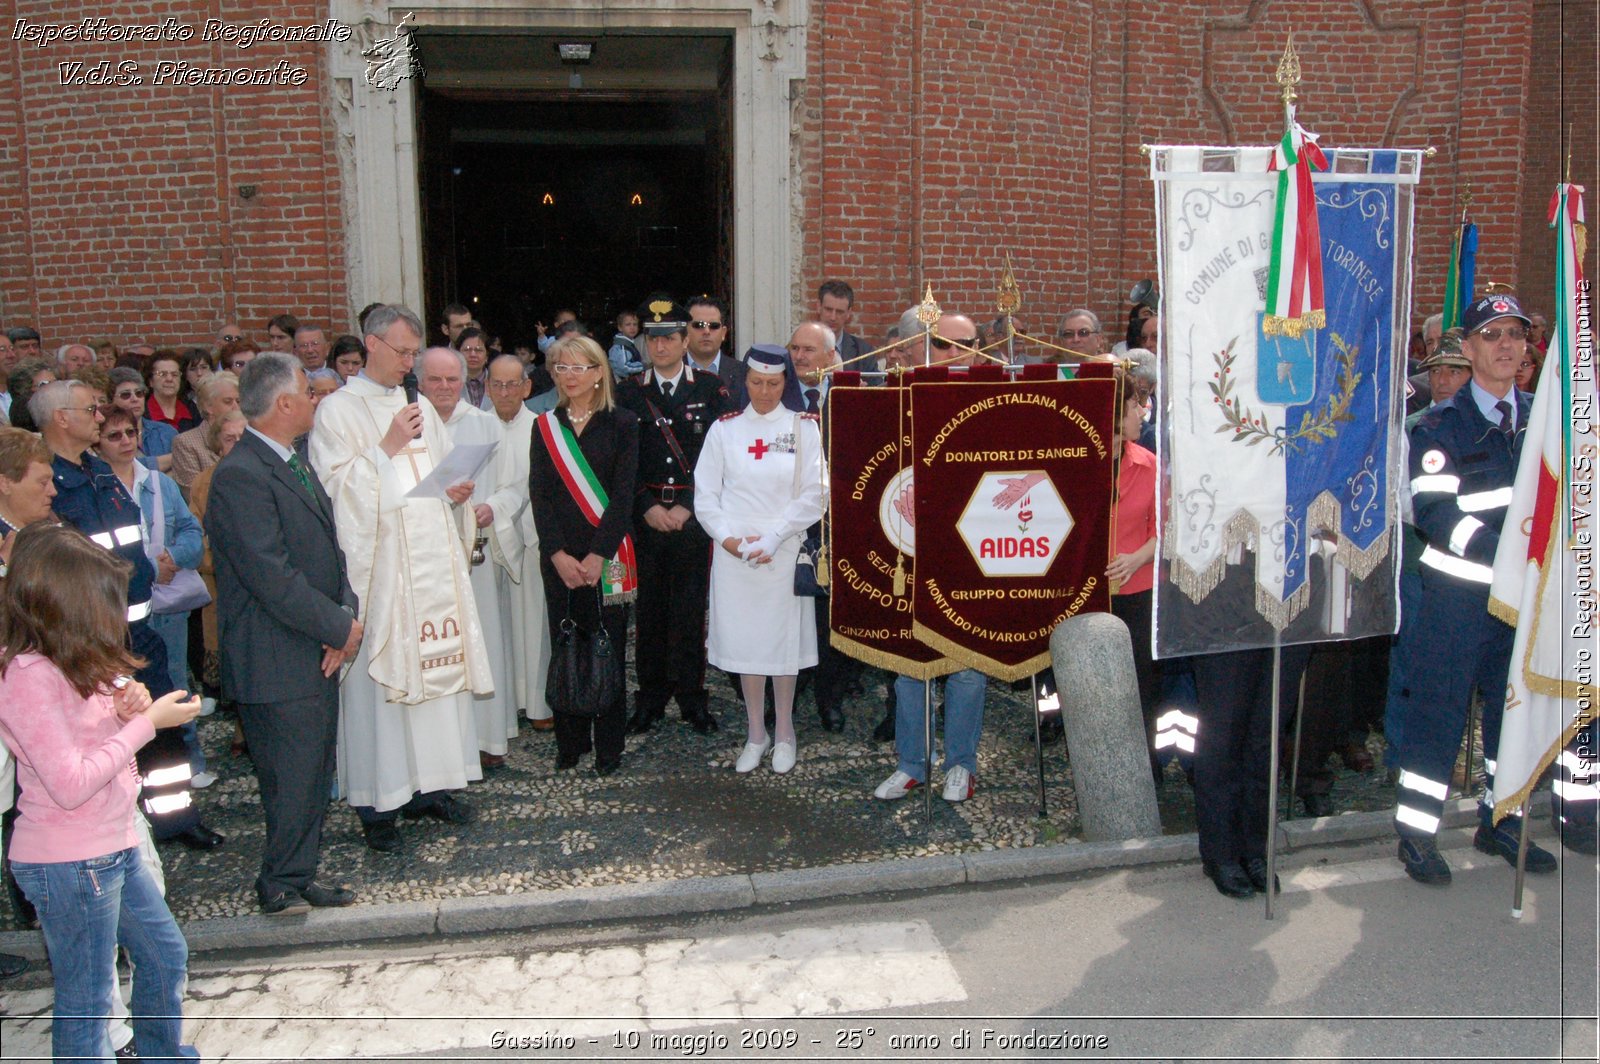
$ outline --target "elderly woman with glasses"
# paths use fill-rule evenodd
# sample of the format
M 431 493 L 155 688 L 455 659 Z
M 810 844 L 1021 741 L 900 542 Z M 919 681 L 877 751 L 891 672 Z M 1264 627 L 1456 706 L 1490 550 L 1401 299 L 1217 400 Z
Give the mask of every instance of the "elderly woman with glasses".
M 146 381 L 149 391 L 146 403 L 146 415 L 150 420 L 167 424 L 180 434 L 198 425 L 201 419 L 181 396 L 183 385 L 182 363 L 176 350 L 163 347 L 152 354 L 145 367 Z
M 112 408 L 124 410 L 140 421 L 140 441 L 139 458 L 144 465 L 167 474 L 172 465 L 171 452 L 172 444 L 177 434 L 171 425 L 149 419 L 146 415 L 146 400 L 149 393 L 144 379 L 138 371 L 129 367 L 115 367 L 109 373 L 109 403 Z

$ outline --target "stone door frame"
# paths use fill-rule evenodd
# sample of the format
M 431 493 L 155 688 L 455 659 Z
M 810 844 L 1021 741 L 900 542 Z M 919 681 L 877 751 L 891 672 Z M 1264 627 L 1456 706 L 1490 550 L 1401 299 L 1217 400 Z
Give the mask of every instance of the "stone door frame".
M 349 42 L 330 44 L 331 113 L 340 168 L 350 316 L 369 301 L 397 301 L 425 314 L 416 110 L 419 82 L 414 79 L 387 90 L 369 85 L 362 51 L 374 41 L 392 36 L 395 25 L 409 14 L 414 26 L 590 31 L 637 29 L 732 32 L 733 86 L 734 324 L 744 341 L 787 342 L 801 259 L 798 157 L 793 148 L 799 82 L 804 78 L 808 0 L 508 0 L 440 0 L 419 4 L 332 0 L 330 16 L 356 28 Z

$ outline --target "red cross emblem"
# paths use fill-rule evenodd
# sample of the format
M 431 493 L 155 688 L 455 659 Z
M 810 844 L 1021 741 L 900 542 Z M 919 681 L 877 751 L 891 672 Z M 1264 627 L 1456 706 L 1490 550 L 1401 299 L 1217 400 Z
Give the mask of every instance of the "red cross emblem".
M 754 445 L 748 448 L 747 452 L 753 454 L 756 460 L 760 460 L 763 456 L 770 448 L 761 439 L 757 439 Z
M 1510 305 L 1503 300 L 1496 300 L 1492 305 L 1493 309 L 1498 312 L 1505 312 L 1510 310 Z

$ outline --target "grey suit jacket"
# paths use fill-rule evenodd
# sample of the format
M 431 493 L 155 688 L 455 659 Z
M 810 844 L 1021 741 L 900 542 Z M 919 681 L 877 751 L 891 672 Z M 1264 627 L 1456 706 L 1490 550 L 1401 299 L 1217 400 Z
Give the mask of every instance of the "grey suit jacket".
M 204 524 L 211 543 L 217 588 L 223 697 L 232 701 L 256 704 L 310 698 L 338 680 L 322 677 L 323 646 L 343 646 L 349 635 L 357 600 L 347 578 L 345 560 L 335 534 L 333 505 L 308 466 L 313 490 L 309 494 L 286 462 L 251 432 L 247 432 L 215 469 Z

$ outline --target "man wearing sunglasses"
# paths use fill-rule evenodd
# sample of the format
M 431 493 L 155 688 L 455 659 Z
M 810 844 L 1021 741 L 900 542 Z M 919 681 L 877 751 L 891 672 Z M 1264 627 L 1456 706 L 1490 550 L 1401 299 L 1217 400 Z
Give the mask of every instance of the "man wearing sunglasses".
M 1097 315 L 1086 309 L 1074 309 L 1065 316 L 1058 334 L 1060 346 L 1085 355 L 1094 356 L 1102 354 L 1105 348 L 1103 330 Z
M 690 299 L 685 307 L 689 318 L 688 351 L 696 370 L 714 374 L 720 378 L 727 391 L 730 411 L 742 411 L 747 402 L 744 364 L 730 355 L 725 356 L 723 350 L 728 334 L 728 315 L 725 303 L 716 297 L 702 295 Z
M 1486 611 L 1501 523 L 1509 505 L 1532 398 L 1514 385 L 1530 322 L 1513 295 L 1493 294 L 1476 298 L 1463 313 L 1463 351 L 1471 365 L 1471 380 L 1450 399 L 1429 411 L 1414 428 L 1411 441 L 1411 490 L 1416 528 L 1423 542 L 1418 608 L 1403 619 L 1395 652 L 1405 685 L 1391 692 L 1386 720 L 1390 765 L 1399 769 L 1395 826 L 1400 837 L 1398 855 L 1410 877 L 1424 884 L 1447 885 L 1452 872 L 1434 843 L 1474 689 L 1481 701 L 1483 749 L 1492 787 L 1514 630 Z M 1513 817 L 1493 826 L 1490 806 L 1482 803 L 1474 847 L 1516 864 L 1520 822 Z M 1528 873 L 1550 873 L 1557 867 L 1554 856 L 1530 841 L 1525 858 Z

